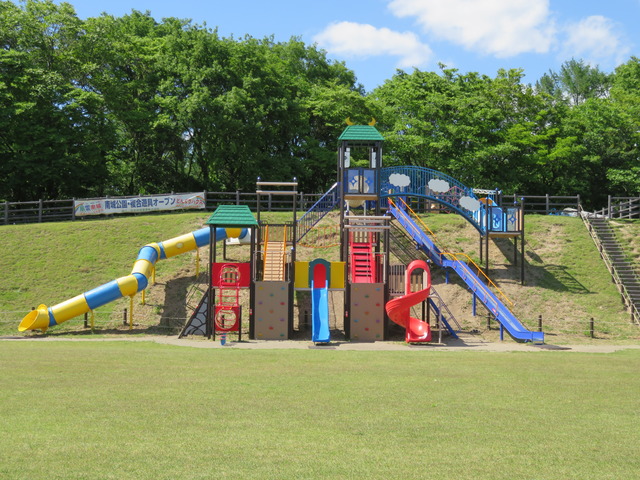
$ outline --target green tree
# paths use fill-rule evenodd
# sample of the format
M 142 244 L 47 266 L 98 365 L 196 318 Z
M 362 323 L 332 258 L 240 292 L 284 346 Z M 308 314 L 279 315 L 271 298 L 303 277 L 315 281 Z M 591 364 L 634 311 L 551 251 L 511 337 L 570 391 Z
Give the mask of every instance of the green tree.
M 102 143 L 109 135 L 109 131 L 91 120 L 91 115 L 99 106 L 99 100 L 74 83 L 74 74 L 80 69 L 73 52 L 83 34 L 82 25 L 70 4 L 57 5 L 50 1 L 26 1 L 21 8 L 10 2 L 0 2 L 0 111 L 0 196 L 12 200 L 28 200 L 92 195 L 100 192 L 104 180 L 105 170 L 102 160 Z
M 603 98 L 607 96 L 610 88 L 612 79 L 610 75 L 602 71 L 596 66 L 594 67 L 587 64 L 582 60 L 572 59 L 563 63 L 559 72 L 550 71 L 542 76 L 535 85 L 538 91 L 549 94 L 556 99 L 562 99 L 568 102 L 572 105 L 578 105 L 590 98 Z

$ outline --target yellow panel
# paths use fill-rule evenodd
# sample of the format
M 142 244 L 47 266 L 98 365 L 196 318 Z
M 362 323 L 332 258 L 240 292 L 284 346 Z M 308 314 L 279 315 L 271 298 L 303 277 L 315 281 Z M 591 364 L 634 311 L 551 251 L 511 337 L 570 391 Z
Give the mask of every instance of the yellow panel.
M 182 253 L 195 249 L 197 246 L 196 241 L 193 234 L 190 233 L 162 242 L 164 249 L 166 257 L 169 258 Z
M 295 261 L 295 282 L 294 287 L 303 289 L 310 288 L 309 281 L 309 262 Z
M 226 232 L 228 238 L 239 238 L 242 233 L 242 228 L 228 228 L 227 227 Z
M 146 245 L 144 246 L 150 247 L 155 249 L 158 255 L 158 258 L 160 258 L 161 254 L 161 250 L 159 244 L 154 242 Z
M 66 301 L 51 307 L 52 312 L 56 322 L 58 324 L 87 312 L 90 310 L 83 293 Z
M 123 297 L 134 295 L 137 291 L 138 283 L 136 278 L 133 274 L 128 276 L 119 278 L 116 280 L 120 291 Z
M 153 264 L 148 261 L 144 259 L 138 259 L 134 264 L 131 274 L 138 273 L 142 274 L 144 276 L 148 279 L 153 268 Z
M 331 262 L 331 276 L 330 281 L 329 288 L 336 289 L 344 289 L 345 287 L 344 278 L 345 280 L 345 262 Z

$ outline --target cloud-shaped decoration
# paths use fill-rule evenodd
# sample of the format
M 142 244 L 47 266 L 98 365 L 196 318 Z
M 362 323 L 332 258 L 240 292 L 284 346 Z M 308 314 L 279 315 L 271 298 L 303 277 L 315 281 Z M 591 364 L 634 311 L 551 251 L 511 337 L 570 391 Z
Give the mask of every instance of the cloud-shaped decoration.
M 467 210 L 475 212 L 476 211 L 480 209 L 480 202 L 476 199 L 466 196 L 459 198 L 459 202 L 460 206 Z
M 447 181 L 439 179 L 432 179 L 428 182 L 428 186 L 431 190 L 432 191 L 436 193 L 444 193 L 450 190 L 451 187 Z
M 410 185 L 411 181 L 410 177 L 408 175 L 395 173 L 389 176 L 389 184 L 390 182 L 393 186 L 400 187 L 405 187 L 409 185 Z

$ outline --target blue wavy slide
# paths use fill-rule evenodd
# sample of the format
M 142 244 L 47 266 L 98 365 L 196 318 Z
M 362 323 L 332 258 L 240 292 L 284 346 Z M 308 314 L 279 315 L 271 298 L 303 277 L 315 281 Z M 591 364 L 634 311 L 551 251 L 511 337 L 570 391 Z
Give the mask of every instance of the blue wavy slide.
M 498 298 L 465 262 L 447 259 L 429 237 L 414 221 L 407 212 L 390 204 L 389 210 L 410 235 L 420 249 L 426 252 L 430 259 L 438 266 L 454 270 L 469 288 L 492 314 L 504 329 L 517 341 L 544 343 L 544 333 L 531 331 L 524 327 L 515 316 Z
M 312 341 L 315 343 L 330 343 L 329 318 L 328 293 L 328 289 L 326 286 L 322 288 L 315 288 L 312 281 Z

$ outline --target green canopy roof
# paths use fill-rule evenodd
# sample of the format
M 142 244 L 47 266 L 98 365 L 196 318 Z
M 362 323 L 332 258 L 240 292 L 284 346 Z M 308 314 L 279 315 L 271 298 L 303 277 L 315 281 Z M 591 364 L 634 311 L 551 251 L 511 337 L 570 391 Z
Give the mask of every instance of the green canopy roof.
M 257 221 L 247 205 L 220 205 L 209 218 L 206 223 L 208 225 L 214 225 L 222 227 L 250 227 L 258 225 Z
M 340 141 L 371 142 L 383 141 L 384 137 L 380 133 L 374 126 L 366 125 L 348 125 L 342 133 L 339 138 Z

